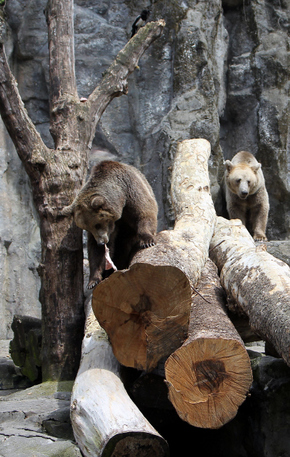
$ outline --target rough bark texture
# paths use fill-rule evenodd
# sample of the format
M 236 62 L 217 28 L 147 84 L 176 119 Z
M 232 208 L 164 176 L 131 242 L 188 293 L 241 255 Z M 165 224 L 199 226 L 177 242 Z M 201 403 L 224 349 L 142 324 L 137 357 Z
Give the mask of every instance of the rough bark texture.
M 248 316 L 250 325 L 263 339 L 270 342 L 280 356 L 290 365 L 290 342 L 289 338 L 290 316 L 290 269 L 288 265 L 265 251 L 265 245 L 256 245 L 249 233 L 239 220 L 226 220 L 219 216 L 211 243 L 210 255 L 220 270 L 221 282 L 227 293 L 237 304 L 240 310 Z
M 195 139 L 182 141 L 178 147 L 172 177 L 172 197 L 176 215 L 175 230 L 160 232 L 156 238 L 156 245 L 136 253 L 132 260 L 129 270 L 115 273 L 94 289 L 92 306 L 98 320 L 108 333 L 115 355 L 122 364 L 149 370 L 155 367 L 159 360 L 178 348 L 186 336 L 191 300 L 190 287 L 195 285 L 200 277 L 202 269 L 207 259 L 210 240 L 214 229 L 215 212 L 209 189 L 209 181 L 207 165 L 210 153 L 210 146 L 207 140 Z
M 249 357 L 242 341 L 226 313 L 225 304 L 226 298 L 219 279 L 216 266 L 209 259 L 202 272 L 201 278 L 197 287 L 198 292 L 193 295 L 188 337 L 181 347 L 176 350 L 167 360 L 165 364 L 165 376 L 169 391 L 169 398 L 181 418 L 196 427 L 216 429 L 220 427 L 229 421 L 237 414 L 238 408 L 245 399 L 252 382 L 252 375 Z
M 134 457 L 161 456 L 168 456 L 168 447 L 166 442 L 143 416 L 127 394 L 119 375 L 119 364 L 113 353 L 106 334 L 93 315 L 89 302 L 85 334 L 83 341 L 81 364 L 74 385 L 71 400 L 71 420 L 76 440 L 85 457 L 96 455 L 106 457 L 113 456 L 117 457 L 122 456 Z
M 73 379 L 78 368 L 84 320 L 83 305 L 83 269 L 82 232 L 74 225 L 71 217 L 59 217 L 59 210 L 71 203 L 82 184 L 87 171 L 87 154 L 100 116 L 113 98 L 127 92 L 127 78 L 135 68 L 140 57 L 147 48 L 162 32 L 164 21 L 148 24 L 118 55 L 101 82 L 85 103 L 81 102 L 77 94 L 74 64 L 73 0 L 50 0 L 47 5 L 46 14 L 49 36 L 50 78 L 50 118 L 51 132 L 55 145 L 54 150 L 46 147 L 26 111 L 19 94 L 16 83 L 7 63 L 2 35 L 0 41 L 0 109 L 1 115 L 31 182 L 34 201 L 40 217 L 40 229 L 42 244 L 42 258 L 38 271 L 41 277 L 40 301 L 42 305 L 43 335 L 43 379 Z

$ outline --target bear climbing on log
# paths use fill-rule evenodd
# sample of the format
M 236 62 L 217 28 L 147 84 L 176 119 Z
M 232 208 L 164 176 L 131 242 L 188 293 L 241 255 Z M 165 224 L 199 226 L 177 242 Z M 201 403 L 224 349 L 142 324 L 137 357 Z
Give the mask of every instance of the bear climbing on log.
M 113 161 L 104 161 L 94 166 L 87 182 L 80 191 L 71 205 L 63 209 L 62 215 L 74 214 L 75 225 L 88 232 L 88 254 L 90 266 L 90 276 L 87 288 L 92 289 L 103 279 L 103 272 L 113 266 L 119 269 L 128 268 L 131 255 L 139 249 L 155 245 L 154 239 L 157 229 L 157 220 L 158 206 L 151 187 L 143 174 L 133 166 Z M 108 254 L 107 244 L 111 254 L 112 263 Z
M 234 156 L 232 160 L 226 160 L 225 165 L 224 184 L 227 209 L 230 219 L 240 219 L 256 241 L 267 241 L 266 232 L 269 208 L 269 200 L 261 165 L 252 154 L 246 151 L 240 151 Z

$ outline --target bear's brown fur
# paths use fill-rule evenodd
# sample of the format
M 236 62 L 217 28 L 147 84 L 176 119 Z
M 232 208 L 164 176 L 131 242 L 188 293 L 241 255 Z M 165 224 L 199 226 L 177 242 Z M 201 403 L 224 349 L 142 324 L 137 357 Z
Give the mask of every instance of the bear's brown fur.
M 158 206 L 151 187 L 143 174 L 132 166 L 113 161 L 104 161 L 94 166 L 87 182 L 80 191 L 72 204 L 62 211 L 63 215 L 73 214 L 76 225 L 82 229 L 88 231 L 88 251 L 90 267 L 90 275 L 88 288 L 94 288 L 102 278 L 105 267 L 105 244 L 109 247 L 112 259 L 118 269 L 127 268 L 134 249 L 145 248 L 154 245 L 154 235 L 156 235 Z
M 240 151 L 230 160 L 225 160 L 225 173 L 224 177 L 225 189 L 225 193 L 227 209 L 230 219 L 240 219 L 247 228 L 255 240 L 260 241 L 267 240 L 265 232 L 267 224 L 269 208 L 269 200 L 264 178 L 260 163 L 255 158 L 252 154 L 246 151 Z

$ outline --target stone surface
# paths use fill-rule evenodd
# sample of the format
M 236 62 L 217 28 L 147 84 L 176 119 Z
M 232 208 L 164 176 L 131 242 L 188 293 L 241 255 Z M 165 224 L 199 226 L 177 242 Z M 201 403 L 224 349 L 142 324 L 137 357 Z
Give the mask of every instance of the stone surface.
M 202 447 L 204 455 L 208 457 L 273 457 L 290 455 L 289 423 L 290 419 L 290 369 L 281 359 L 265 356 L 263 342 L 249 345 L 248 350 L 252 363 L 254 381 L 248 397 L 239 409 L 236 417 L 218 430 L 208 430 L 192 427 L 178 417 L 170 403 L 166 402 L 167 394 L 160 391 L 158 401 L 144 402 L 140 407 L 149 420 L 169 443 L 171 457 L 178 457 L 188 454 L 188 446 L 194 442 L 197 448 Z M 81 457 L 80 451 L 74 442 L 69 415 L 69 408 L 72 383 L 67 382 L 57 383 L 47 382 L 0 398 L 0 456 L 5 457 L 25 457 L 29 455 L 39 457 L 51 456 L 64 457 Z
M 46 456 L 69 457 L 81 457 L 80 451 L 73 441 L 73 435 L 69 417 L 70 405 L 70 399 L 72 383 L 64 382 L 59 383 L 47 382 L 0 398 L 0 453 L 2 457 L 9 457 L 12 455 L 16 457 L 25 457 L 29 456 L 42 457 Z
M 289 265 L 290 267 L 290 241 L 286 240 L 276 241 L 278 240 L 274 241 L 270 241 L 266 243 L 267 248 L 267 252 L 268 252 L 277 258 L 283 261 Z

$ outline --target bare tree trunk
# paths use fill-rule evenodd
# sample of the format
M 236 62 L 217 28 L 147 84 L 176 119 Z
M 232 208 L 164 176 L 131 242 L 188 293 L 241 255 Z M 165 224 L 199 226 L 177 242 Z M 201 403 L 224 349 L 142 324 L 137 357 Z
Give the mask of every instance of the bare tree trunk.
M 214 235 L 211 242 L 210 256 L 220 270 L 221 282 L 228 295 L 237 305 L 239 310 L 248 316 L 250 325 L 264 340 L 269 342 L 290 367 L 290 338 L 289 334 L 290 322 L 290 269 L 288 265 L 265 251 L 265 245 L 256 245 L 249 233 L 239 220 L 228 220 L 218 217 Z
M 120 378 L 119 365 L 114 355 L 106 334 L 95 319 L 89 303 L 85 333 L 83 343 L 81 364 L 74 384 L 71 401 L 71 421 L 76 440 L 83 454 L 88 457 L 93 455 L 104 456 L 111 456 L 146 457 L 151 455 L 161 457 L 168 455 L 168 447 L 166 442 L 150 424 L 129 397 Z
M 16 83 L 7 64 L 4 48 L 4 27 L 2 22 L 0 29 L 0 109 L 2 118 L 31 181 L 34 201 L 40 217 L 40 228 L 42 244 L 42 259 L 39 268 L 41 279 L 40 299 L 42 304 L 43 332 L 43 380 L 54 379 L 74 379 L 79 363 L 84 321 L 83 299 L 82 242 L 81 230 L 77 228 L 70 217 L 59 216 L 61 209 L 71 203 L 82 184 L 87 170 L 87 154 L 95 133 L 96 126 L 103 112 L 113 98 L 127 92 L 127 78 L 137 65 L 140 57 L 147 48 L 162 32 L 164 21 L 147 24 L 120 52 L 101 82 L 85 103 L 80 102 L 76 88 L 74 65 L 73 10 L 73 0 L 49 0 L 46 12 L 49 34 L 50 76 L 50 111 L 51 131 L 55 144 L 55 150 L 46 147 L 28 116 L 20 97 Z
M 98 320 L 108 333 L 116 357 L 124 365 L 152 371 L 161 358 L 168 356 L 181 345 L 187 333 L 191 301 L 190 286 L 195 286 L 200 277 L 202 269 L 208 257 L 208 251 L 216 216 L 209 189 L 208 160 L 210 153 L 210 144 L 205 139 L 185 140 L 179 144 L 174 164 L 172 179 L 172 194 L 176 217 L 174 230 L 160 232 L 156 238 L 156 245 L 138 252 L 133 258 L 129 270 L 116 272 L 97 286 L 93 293 L 93 309 Z
M 201 278 L 197 286 L 198 293 L 193 294 L 188 337 L 181 347 L 171 354 L 165 364 L 165 376 L 169 391 L 169 398 L 181 418 L 192 425 L 203 428 L 218 428 L 228 422 L 237 414 L 238 408 L 245 399 L 252 382 L 252 373 L 249 357 L 241 339 L 227 315 L 225 307 L 226 298 L 218 276 L 216 267 L 209 259 L 202 272 Z

